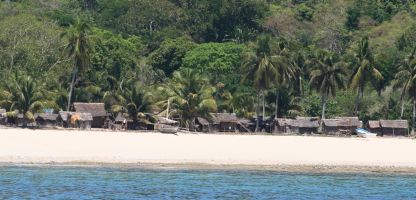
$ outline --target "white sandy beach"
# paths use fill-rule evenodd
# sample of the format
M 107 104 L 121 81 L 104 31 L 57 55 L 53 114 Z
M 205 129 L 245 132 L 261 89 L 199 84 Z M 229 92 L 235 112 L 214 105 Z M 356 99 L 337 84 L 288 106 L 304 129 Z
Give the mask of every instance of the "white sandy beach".
M 286 165 L 333 166 L 401 167 L 416 168 L 416 140 L 409 139 L 381 138 L 368 139 L 360 138 L 313 137 L 299 136 L 260 136 L 189 134 L 169 135 L 170 134 L 149 133 L 78 131 L 39 130 L 11 129 L 0 129 L 0 163 L 102 163 L 125 164 L 148 164 L 152 163 L 165 164 L 190 164 L 195 163 L 213 165 L 253 165 L 257 166 Z

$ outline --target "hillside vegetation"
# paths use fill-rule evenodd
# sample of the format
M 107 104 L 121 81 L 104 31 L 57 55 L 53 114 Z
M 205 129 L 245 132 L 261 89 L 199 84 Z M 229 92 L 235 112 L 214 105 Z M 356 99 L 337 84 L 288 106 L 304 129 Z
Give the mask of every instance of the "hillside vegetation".
M 165 113 L 169 104 L 171 116 L 180 118 L 183 126 L 190 126 L 197 116 L 206 116 L 211 112 L 235 112 L 241 117 L 253 117 L 257 115 L 285 117 L 306 116 L 332 117 L 339 116 L 358 116 L 365 121 L 371 119 L 413 119 L 416 99 L 416 2 L 409 0 L 144 0 L 8 0 L 0 2 L 0 106 L 15 114 L 17 110 L 29 118 L 36 112 L 41 112 L 46 109 L 67 110 L 73 102 L 105 102 L 109 112 L 115 114 L 121 112 L 135 119 L 145 112 Z

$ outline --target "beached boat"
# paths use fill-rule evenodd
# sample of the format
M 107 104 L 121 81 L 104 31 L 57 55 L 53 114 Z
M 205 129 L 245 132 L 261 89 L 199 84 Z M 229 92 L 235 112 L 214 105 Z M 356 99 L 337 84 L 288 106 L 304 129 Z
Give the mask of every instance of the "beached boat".
M 372 133 L 366 130 L 361 128 L 357 128 L 355 131 L 359 137 L 369 138 L 376 137 L 377 135 L 376 133 Z
M 162 133 L 177 133 L 179 129 L 179 127 L 173 126 L 163 126 L 159 128 L 159 131 Z

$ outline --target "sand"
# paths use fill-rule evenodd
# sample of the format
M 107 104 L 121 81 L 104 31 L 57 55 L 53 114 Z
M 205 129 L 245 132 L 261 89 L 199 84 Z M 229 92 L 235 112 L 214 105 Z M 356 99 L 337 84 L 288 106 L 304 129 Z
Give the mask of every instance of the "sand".
M 52 130 L 4 129 L 0 129 L 0 163 L 25 164 L 76 163 L 87 163 L 125 164 L 147 166 L 145 165 L 199 166 L 203 168 L 207 166 L 223 168 L 232 167 L 242 168 L 275 169 L 294 171 L 298 170 L 305 171 L 315 169 L 323 171 L 341 171 L 369 169 L 371 171 L 416 171 L 416 140 L 410 139 L 388 138 L 348 138 L 304 136 L 227 135 L 191 134 L 180 134 L 176 135 L 153 133 L 116 132 Z

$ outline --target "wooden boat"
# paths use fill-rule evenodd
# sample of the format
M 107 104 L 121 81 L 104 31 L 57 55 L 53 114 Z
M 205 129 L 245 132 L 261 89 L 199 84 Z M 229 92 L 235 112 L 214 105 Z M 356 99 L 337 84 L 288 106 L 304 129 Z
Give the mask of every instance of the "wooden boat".
M 378 136 L 377 135 L 376 133 L 372 133 L 366 130 L 361 128 L 357 128 L 355 131 L 359 137 L 369 138 L 373 138 Z
M 178 132 L 179 128 L 180 127 L 170 126 L 163 126 L 159 128 L 159 131 L 162 133 L 169 133 L 173 134 Z

